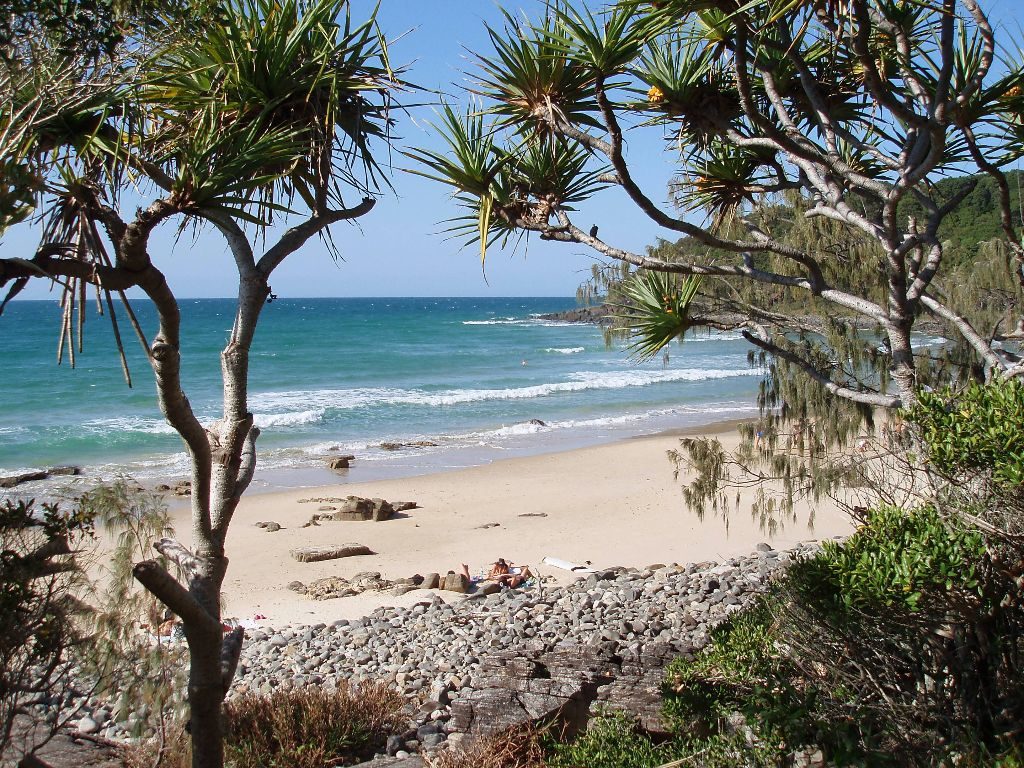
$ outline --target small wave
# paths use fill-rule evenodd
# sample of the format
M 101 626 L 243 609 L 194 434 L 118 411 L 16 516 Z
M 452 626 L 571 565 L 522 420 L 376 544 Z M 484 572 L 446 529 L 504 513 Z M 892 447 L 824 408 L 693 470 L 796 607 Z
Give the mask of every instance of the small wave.
M 527 326 L 534 327 L 579 327 L 580 323 L 575 323 L 564 321 L 545 319 L 538 317 L 531 317 L 527 318 L 499 318 L 484 320 L 468 320 L 462 321 L 463 325 L 479 326 L 494 325 Z
M 85 431 L 95 434 L 106 434 L 122 432 L 129 432 L 149 434 L 175 434 L 174 428 L 162 420 L 149 418 L 124 416 L 112 418 L 91 420 L 83 423 L 82 427 Z
M 528 386 L 502 389 L 458 389 L 436 392 L 387 388 L 369 388 L 345 390 L 322 390 L 261 393 L 251 397 L 252 407 L 259 412 L 301 412 L 330 409 L 343 410 L 384 405 L 445 406 L 496 400 L 521 400 L 589 390 L 629 388 L 676 382 L 699 382 L 748 376 L 762 376 L 763 372 L 757 369 L 744 368 L 738 369 L 635 370 L 580 371 L 570 375 L 569 380 Z
M 295 412 L 274 414 L 256 414 L 254 418 L 255 424 L 261 428 L 298 426 L 322 422 L 325 412 L 323 408 Z
M 936 337 L 924 338 L 917 338 L 912 340 L 912 347 L 915 348 L 927 347 L 943 345 L 949 343 L 949 339 L 941 336 L 934 336 Z
M 700 333 L 695 333 L 690 335 L 685 338 L 685 344 L 707 342 L 716 342 L 742 340 L 743 336 L 739 333 L 717 332 L 712 334 Z
M 503 318 L 495 318 L 484 320 L 467 320 L 462 322 L 463 325 L 519 325 L 528 323 L 530 321 L 519 318 L 511 317 L 505 317 Z
M 585 347 L 569 347 L 565 348 L 547 348 L 543 351 L 550 353 L 554 353 L 566 355 L 569 355 L 581 353 L 585 351 Z
M 535 434 L 549 431 L 573 429 L 587 429 L 622 426 L 650 420 L 683 415 L 698 414 L 702 415 L 721 414 L 737 415 L 758 412 L 758 406 L 745 402 L 733 402 L 696 406 L 682 406 L 670 408 L 656 409 L 635 413 L 584 419 L 557 420 L 548 422 L 529 421 L 453 437 L 457 440 L 485 441 L 491 439 Z

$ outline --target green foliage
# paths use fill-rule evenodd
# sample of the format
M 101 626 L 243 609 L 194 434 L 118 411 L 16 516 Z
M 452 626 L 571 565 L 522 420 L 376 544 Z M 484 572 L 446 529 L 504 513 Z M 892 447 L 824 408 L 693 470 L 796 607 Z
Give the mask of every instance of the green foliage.
M 320 768 L 324 766 L 350 763 L 357 758 L 368 758 L 383 745 L 387 735 L 401 726 L 401 697 L 382 684 L 367 684 L 354 689 L 343 687 L 333 690 L 310 688 L 276 692 L 269 696 L 245 694 L 229 701 L 225 708 L 227 722 L 226 759 L 237 768 Z
M 812 742 L 818 737 L 813 711 L 815 695 L 800 684 L 791 660 L 777 638 L 775 615 L 778 607 L 773 599 L 764 599 L 744 611 L 736 614 L 712 632 L 712 643 L 692 660 L 677 659 L 666 670 L 664 715 L 672 731 L 694 752 L 711 747 L 751 765 L 774 765 L 793 747 Z
M 807 600 L 836 615 L 891 609 L 912 612 L 918 610 L 923 595 L 954 590 L 978 593 L 981 566 L 987 549 L 980 532 L 944 519 L 931 505 L 908 510 L 884 506 L 863 511 L 858 530 L 844 542 L 825 541 L 820 553 L 794 567 L 789 577 L 791 585 Z
M 71 684 L 71 668 L 82 640 L 79 621 L 88 610 L 75 598 L 83 581 L 83 575 L 73 547 L 92 535 L 92 519 L 80 510 L 70 515 L 63 514 L 55 505 L 44 505 L 38 510 L 32 502 L 5 500 L 0 505 L 0 754 L 7 756 L 15 717 L 25 703 L 54 695 L 59 701 Z M 35 744 L 18 744 L 20 750 L 31 752 Z M 36 737 L 49 735 L 42 728 Z
M 1022 747 L 1019 724 L 1024 718 L 1024 699 L 1018 682 L 1024 669 L 1024 604 L 1020 584 L 1020 493 L 990 493 L 991 477 L 1014 478 L 1005 468 L 1019 466 L 1016 449 L 1021 434 L 1020 383 L 998 379 L 984 387 L 970 386 L 959 392 L 925 393 L 919 405 L 905 412 L 897 431 L 916 452 L 901 457 L 912 468 L 919 452 L 929 472 L 939 471 L 954 482 L 931 486 L 928 473 L 912 471 L 901 480 L 910 487 L 901 492 L 882 486 L 864 489 L 880 496 L 912 492 L 926 502 L 901 509 L 881 502 L 855 511 L 860 526 L 845 542 L 826 541 L 817 554 L 795 562 L 767 596 L 714 631 L 712 644 L 693 659 L 674 662 L 667 677 L 665 712 L 677 734 L 696 733 L 713 741 L 745 732 L 746 742 L 774 766 L 787 753 L 805 745 L 820 747 L 829 765 L 1015 765 Z M 893 458 L 875 457 L 891 470 Z
M 138 735 L 149 726 L 163 733 L 167 710 L 182 711 L 184 690 L 183 660 L 185 648 L 166 642 L 151 643 L 151 638 L 158 637 L 166 614 L 159 601 L 136 582 L 131 571 L 135 562 L 155 557 L 163 568 L 174 571 L 170 562 L 152 550 L 152 542 L 175 535 L 163 495 L 143 488 L 127 477 L 120 477 L 111 483 L 98 486 L 83 494 L 78 501 L 79 507 L 95 520 L 106 534 L 113 539 L 113 549 L 100 571 L 90 629 L 91 641 L 84 654 L 84 667 L 98 681 L 100 692 L 121 695 L 115 705 L 122 714 L 142 709 L 148 716 L 137 721 Z
M 198 37 L 180 41 L 160 51 L 147 66 L 148 74 L 141 96 L 165 127 L 154 135 L 156 156 L 174 180 L 175 203 L 182 211 L 221 210 L 234 216 L 270 215 L 297 196 L 311 211 L 342 202 L 341 182 L 369 193 L 379 173 L 369 143 L 388 134 L 387 95 L 397 79 L 387 63 L 386 49 L 372 16 L 361 24 L 352 24 L 346 0 L 241 1 L 226 3 L 223 18 Z
M 678 756 L 672 744 L 654 744 L 644 733 L 639 730 L 635 721 L 624 713 L 614 712 L 592 719 L 585 732 L 569 743 L 549 743 L 549 753 L 546 761 L 549 768 L 575 768 L 580 765 L 589 768 L 654 768 Z
M 677 338 L 681 340 L 690 326 L 689 318 L 691 305 L 701 284 L 701 278 L 697 276 L 680 277 L 660 272 L 643 271 L 636 274 L 621 286 L 626 302 L 615 306 L 619 311 L 617 317 L 633 336 L 633 358 L 639 362 L 650 360 L 672 341 Z
M 966 472 L 975 473 L 981 470 L 991 472 L 994 482 L 1006 492 L 1024 485 L 1024 392 L 1024 381 L 1013 379 L 990 386 L 971 384 L 960 391 L 920 392 L 917 404 L 907 412 L 905 417 L 919 426 L 927 448 L 928 460 L 940 473 L 950 478 L 960 477 Z

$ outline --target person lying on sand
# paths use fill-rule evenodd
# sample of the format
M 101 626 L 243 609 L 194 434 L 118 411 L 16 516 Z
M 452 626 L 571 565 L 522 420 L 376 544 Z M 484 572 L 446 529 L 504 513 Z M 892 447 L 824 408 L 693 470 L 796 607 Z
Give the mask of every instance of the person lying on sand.
M 491 567 L 487 575 L 488 579 L 493 580 L 504 586 L 515 588 L 534 576 L 528 566 L 519 567 L 510 562 L 506 562 L 503 558 L 499 558 Z M 471 579 L 467 563 L 462 565 L 462 572 L 466 577 Z

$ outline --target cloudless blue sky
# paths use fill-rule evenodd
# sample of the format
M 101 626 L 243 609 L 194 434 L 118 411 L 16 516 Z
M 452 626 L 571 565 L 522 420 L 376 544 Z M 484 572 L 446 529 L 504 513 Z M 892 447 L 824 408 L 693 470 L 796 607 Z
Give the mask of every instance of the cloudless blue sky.
M 276 271 L 271 287 L 278 296 L 570 296 L 588 275 L 595 255 L 582 246 L 531 240 L 516 251 L 494 248 L 488 252 L 486 283 L 480 267 L 478 249 L 443 237 L 444 221 L 458 212 L 443 186 L 402 171 L 413 163 L 395 151 L 391 156 L 395 193 L 384 193 L 372 212 L 356 224 L 338 223 L 331 232 L 345 260 L 334 262 L 316 238 L 286 260 Z M 409 64 L 408 79 L 427 89 L 443 91 L 464 102 L 460 88 L 475 71 L 468 49 L 486 54 L 490 49 L 484 25 L 501 26 L 502 17 L 498 5 L 490 0 L 383 0 L 378 14 L 382 28 L 393 42 L 390 53 L 393 64 Z M 211 297 L 234 295 L 236 280 L 233 264 L 222 239 L 214 232 L 205 232 L 196 241 L 188 231 L 177 238 L 173 223 L 157 232 L 152 250 L 178 296 Z M 602 237 L 615 245 L 639 252 L 664 234 L 632 205 L 620 190 L 606 189 L 574 216 L 578 226 L 600 225 Z M 670 169 L 663 142 L 649 130 L 627 146 L 627 155 L 642 185 L 656 202 L 666 200 Z M 398 118 L 396 150 L 405 146 L 438 146 L 439 142 L 426 122 L 433 119 L 432 109 L 424 106 Z M 1023 0 L 990 0 L 984 4 L 1005 32 L 1019 41 Z M 2 245 L 6 256 L 14 249 L 24 249 L 27 257 L 35 243 L 22 232 L 10 232 Z M 505 7 L 537 18 L 545 4 L 539 0 L 506 0 Z M 358 20 L 370 12 L 376 0 L 353 0 L 353 15 Z M 34 281 L 23 298 L 44 298 L 51 294 L 41 281 Z M 422 94 L 407 94 L 407 101 L 424 101 Z

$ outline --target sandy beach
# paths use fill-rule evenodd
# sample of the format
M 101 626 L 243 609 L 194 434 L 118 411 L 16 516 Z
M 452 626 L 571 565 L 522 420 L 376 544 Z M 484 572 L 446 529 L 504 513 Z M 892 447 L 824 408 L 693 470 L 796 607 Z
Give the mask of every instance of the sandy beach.
M 290 581 L 308 582 L 328 576 L 351 577 L 362 571 L 379 571 L 387 580 L 458 568 L 464 562 L 475 574 L 499 557 L 530 566 L 562 583 L 578 577 L 541 562 L 547 556 L 601 567 L 680 563 L 722 559 L 749 552 L 762 540 L 778 548 L 849 532 L 850 521 L 833 506 L 816 507 L 813 530 L 807 527 L 809 507 L 800 508 L 797 521 L 771 537 L 759 528 L 745 507 L 731 516 L 728 531 L 722 521 L 709 515 L 702 522 L 686 506 L 666 451 L 678 446 L 678 435 L 661 434 L 571 451 L 498 461 L 479 467 L 380 482 L 334 485 L 254 495 L 244 498 L 232 522 L 227 544 L 230 565 L 224 589 L 225 616 L 243 619 L 264 616 L 259 625 L 314 623 L 362 616 L 382 605 L 411 605 L 430 594 L 418 589 L 401 596 L 377 592 L 318 602 L 287 589 Z M 321 505 L 304 499 L 353 495 L 416 502 L 419 507 L 382 522 L 322 522 L 319 526 L 302 527 Z M 296 562 L 288 552 L 298 547 L 338 545 L 352 542 L 366 545 L 376 554 L 312 563 Z M 190 527 L 187 508 L 174 509 L 175 527 L 182 541 L 188 543 Z M 727 446 L 739 440 L 733 424 L 702 428 L 703 433 L 718 432 Z M 278 522 L 282 529 L 271 533 L 255 525 L 262 521 Z M 462 599 L 453 593 L 441 593 L 445 599 Z

